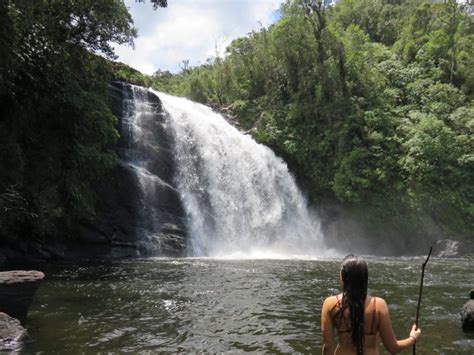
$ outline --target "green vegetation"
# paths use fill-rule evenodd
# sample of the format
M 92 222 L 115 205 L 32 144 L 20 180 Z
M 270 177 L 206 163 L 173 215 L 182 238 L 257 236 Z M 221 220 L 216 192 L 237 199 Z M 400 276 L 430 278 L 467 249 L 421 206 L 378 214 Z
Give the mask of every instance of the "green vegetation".
M 116 129 L 116 118 L 111 112 L 108 85 L 114 76 L 123 77 L 141 82 L 145 77 L 107 60 L 115 58 L 111 43 L 131 44 L 136 34 L 131 17 L 122 1 L 111 0 L 89 1 L 37 0 L 33 1 L 11 0 L 0 0 L 0 239 L 52 236 L 61 228 L 73 226 L 78 219 L 92 217 L 95 211 L 97 183 L 112 171 L 116 163 L 117 158 L 112 148 L 118 137 Z M 161 6 L 163 2 L 152 1 L 154 6 Z M 92 53 L 101 53 L 103 57 Z
M 131 84 L 145 87 L 149 87 L 152 85 L 152 81 L 151 77 L 142 73 L 137 70 L 130 67 L 122 63 L 116 62 L 109 62 L 108 64 L 113 74 L 113 79 L 123 81 Z
M 115 58 L 111 43 L 131 43 L 136 34 L 131 17 L 122 1 L 0 0 L 0 239 L 49 236 L 95 214 L 97 184 L 114 170 L 117 158 L 112 148 L 118 137 L 115 117 L 111 114 L 108 83 L 115 78 L 184 96 L 200 102 L 232 107 L 246 129 L 252 128 L 255 137 L 285 157 L 314 200 L 336 199 L 353 209 L 369 222 L 391 223 L 402 230 L 409 224 L 412 231 L 421 226 L 422 216 L 428 216 L 444 227 L 446 235 L 469 235 L 474 219 L 473 187 L 474 175 L 474 18 L 456 1 L 386 0 L 339 0 L 336 6 L 326 8 L 321 1 L 289 0 L 282 7 L 282 17 L 275 25 L 232 41 L 225 57 L 195 68 L 185 67 L 181 73 L 158 72 L 150 78 L 124 65 L 109 61 Z M 166 0 L 150 0 L 146 6 L 166 6 Z
M 474 131 L 474 16 L 454 0 L 438 1 L 339 0 L 334 7 L 326 7 L 322 1 L 294 0 L 282 5 L 282 17 L 276 24 L 233 41 L 227 49 L 227 55 L 203 66 L 189 68 L 176 75 L 159 71 L 153 76 L 155 88 L 203 102 L 229 106 L 238 114 L 245 128 L 252 128 L 257 139 L 273 148 L 288 161 L 314 200 L 337 199 L 359 213 L 369 222 L 390 223 L 401 231 L 419 229 L 426 216 L 438 223 L 447 235 L 469 236 L 474 218 Z

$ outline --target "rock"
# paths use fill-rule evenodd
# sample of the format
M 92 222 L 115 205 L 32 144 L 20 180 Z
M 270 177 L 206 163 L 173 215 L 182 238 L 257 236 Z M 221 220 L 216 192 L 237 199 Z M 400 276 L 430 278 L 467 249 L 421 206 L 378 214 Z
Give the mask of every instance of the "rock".
M 112 100 L 112 110 L 118 119 L 118 127 L 120 138 L 115 148 L 120 161 L 113 177 L 97 188 L 99 199 L 96 217 L 92 220 L 84 221 L 78 231 L 79 239 L 90 245 L 103 246 L 104 256 L 109 258 L 153 255 L 157 253 L 161 255 L 183 254 L 186 244 L 175 242 L 183 237 L 185 228 L 185 213 L 174 181 L 175 163 L 173 153 L 173 138 L 167 128 L 166 118 L 160 99 L 154 94 L 146 89 L 115 81 L 109 86 Z M 142 109 L 140 127 L 144 135 L 141 140 L 136 139 L 130 120 L 136 109 Z M 147 103 L 142 107 L 135 107 L 135 100 Z
M 474 290 L 473 288 L 470 292 L 470 298 L 471 298 L 463 307 L 461 313 L 462 329 L 468 331 L 474 331 Z
M 445 239 L 437 241 L 436 245 L 434 249 L 438 251 L 436 254 L 439 257 L 456 257 L 460 255 L 460 247 L 459 249 L 460 244 L 459 241 L 457 241 L 449 239 Z
M 0 251 L 0 268 L 3 267 L 3 266 L 6 262 L 7 261 L 7 257 L 2 253 Z
M 186 244 L 174 242 L 177 238 L 181 238 L 185 229 L 184 212 L 179 194 L 174 185 L 174 173 L 175 165 L 172 146 L 172 137 L 166 127 L 165 116 L 160 99 L 154 94 L 146 89 L 115 80 L 109 87 L 113 112 L 118 119 L 117 128 L 121 137 L 114 148 L 119 158 L 119 164 L 107 180 L 96 188 L 98 197 L 95 217 L 86 220 L 82 220 L 74 231 L 77 244 L 72 244 L 66 253 L 66 258 L 78 259 L 100 257 L 109 259 L 154 255 L 167 255 L 175 253 L 182 254 Z M 141 115 L 140 126 L 145 136 L 137 140 L 130 121 L 134 116 L 137 109 L 144 110 Z M 160 238 L 162 229 L 169 225 L 175 225 L 175 229 L 167 231 L 166 235 L 171 234 L 173 238 Z M 146 104 L 136 108 L 136 100 Z M 156 244 L 155 238 L 161 239 Z
M 0 351 L 15 350 L 20 346 L 21 342 L 27 335 L 27 330 L 21 325 L 20 321 L 7 315 L 6 313 L 0 312 Z
M 61 245 L 58 241 L 51 240 L 43 244 L 35 240 L 31 240 L 19 242 L 13 239 L 0 241 L 0 266 L 5 270 L 22 268 L 29 267 L 35 268 L 39 267 L 38 264 L 43 264 L 48 261 L 54 259 L 60 259 L 64 257 L 64 250 L 67 248 L 63 241 Z
M 63 259 L 65 256 L 66 246 L 62 244 L 54 243 L 50 243 L 52 244 L 44 244 L 42 247 L 43 250 L 51 255 L 51 258 L 56 259 Z
M 216 103 L 207 103 L 208 106 L 212 108 L 212 110 L 222 115 L 223 118 L 230 124 L 239 130 L 242 130 L 239 117 L 238 116 L 234 111 L 232 105 L 226 106 L 222 106 Z
M 89 216 L 71 225 L 61 222 L 57 226 L 59 238 L 48 238 L 47 242 L 19 239 L 8 241 L 0 239 L 0 266 L 11 269 L 56 259 L 78 260 L 89 260 L 101 258 L 110 259 L 141 256 L 180 256 L 186 254 L 186 233 L 185 212 L 174 180 L 176 164 L 173 152 L 174 139 L 168 128 L 166 115 L 158 96 L 144 88 L 118 81 L 114 81 L 109 85 L 112 111 L 117 118 L 117 128 L 120 133 L 120 138 L 113 148 L 119 159 L 118 164 L 105 180 L 94 187 L 97 197 L 94 216 Z M 131 120 L 136 116 L 135 112 L 140 112 L 140 131 L 145 135 L 138 140 Z
M 30 306 L 33 296 L 39 285 L 39 282 L 43 280 L 44 274 L 38 271 L 7 271 L 3 272 L 0 272 L 0 312 L 4 312 L 13 317 L 18 319 L 23 323 L 25 322 L 29 306 Z
M 43 247 L 38 243 L 32 243 L 28 252 L 28 255 L 30 255 L 40 260 L 45 260 L 43 261 L 49 260 L 53 257 L 52 256 L 49 252 L 45 251 Z

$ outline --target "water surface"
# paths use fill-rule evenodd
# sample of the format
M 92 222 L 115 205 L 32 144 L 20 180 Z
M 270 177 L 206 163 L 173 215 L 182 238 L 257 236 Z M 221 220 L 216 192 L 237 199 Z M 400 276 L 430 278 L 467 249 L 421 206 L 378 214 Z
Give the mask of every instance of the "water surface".
M 57 265 L 46 270 L 47 278 L 38 290 L 28 316 L 29 340 L 22 353 L 43 353 L 170 352 L 200 352 L 319 353 L 321 340 L 320 323 L 321 304 L 325 297 L 338 291 L 339 260 L 226 260 L 190 259 L 145 259 L 110 263 Z M 427 267 L 420 324 L 423 331 L 423 339 L 417 347 L 418 354 L 474 354 L 474 334 L 461 331 L 459 311 L 467 299 L 469 290 L 472 286 L 472 261 L 468 259 L 441 259 L 433 258 Z M 389 304 L 395 332 L 400 337 L 406 337 L 415 314 L 422 258 L 369 258 L 369 291 L 385 298 Z

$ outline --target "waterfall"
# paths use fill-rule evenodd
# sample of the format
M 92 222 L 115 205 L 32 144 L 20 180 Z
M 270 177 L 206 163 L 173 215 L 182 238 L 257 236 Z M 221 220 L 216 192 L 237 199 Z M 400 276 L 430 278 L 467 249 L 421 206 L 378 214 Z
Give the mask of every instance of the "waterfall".
M 307 203 L 297 186 L 284 161 L 278 157 L 267 147 L 257 143 L 248 135 L 243 134 L 206 106 L 162 93 L 157 93 L 167 114 L 167 126 L 173 138 L 173 152 L 176 168 L 174 179 L 185 211 L 188 234 L 187 245 L 189 255 L 218 257 L 227 255 L 246 256 L 269 256 L 322 255 L 324 248 L 319 219 L 308 210 Z

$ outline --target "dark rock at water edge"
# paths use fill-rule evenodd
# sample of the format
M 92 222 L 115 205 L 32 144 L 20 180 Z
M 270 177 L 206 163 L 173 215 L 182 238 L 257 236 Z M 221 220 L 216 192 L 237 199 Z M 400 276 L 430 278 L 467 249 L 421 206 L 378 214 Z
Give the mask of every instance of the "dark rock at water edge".
M 0 312 L 6 313 L 10 316 L 18 319 L 23 323 L 25 322 L 28 310 L 39 284 L 44 278 L 44 273 L 37 271 L 20 271 L 17 270 L 13 271 L 0 272 Z
M 14 351 L 18 350 L 21 345 L 21 342 L 26 338 L 27 334 L 27 330 L 21 325 L 20 321 L 16 319 L 11 317 L 7 313 L 0 312 L 0 352 L 9 351 Z

